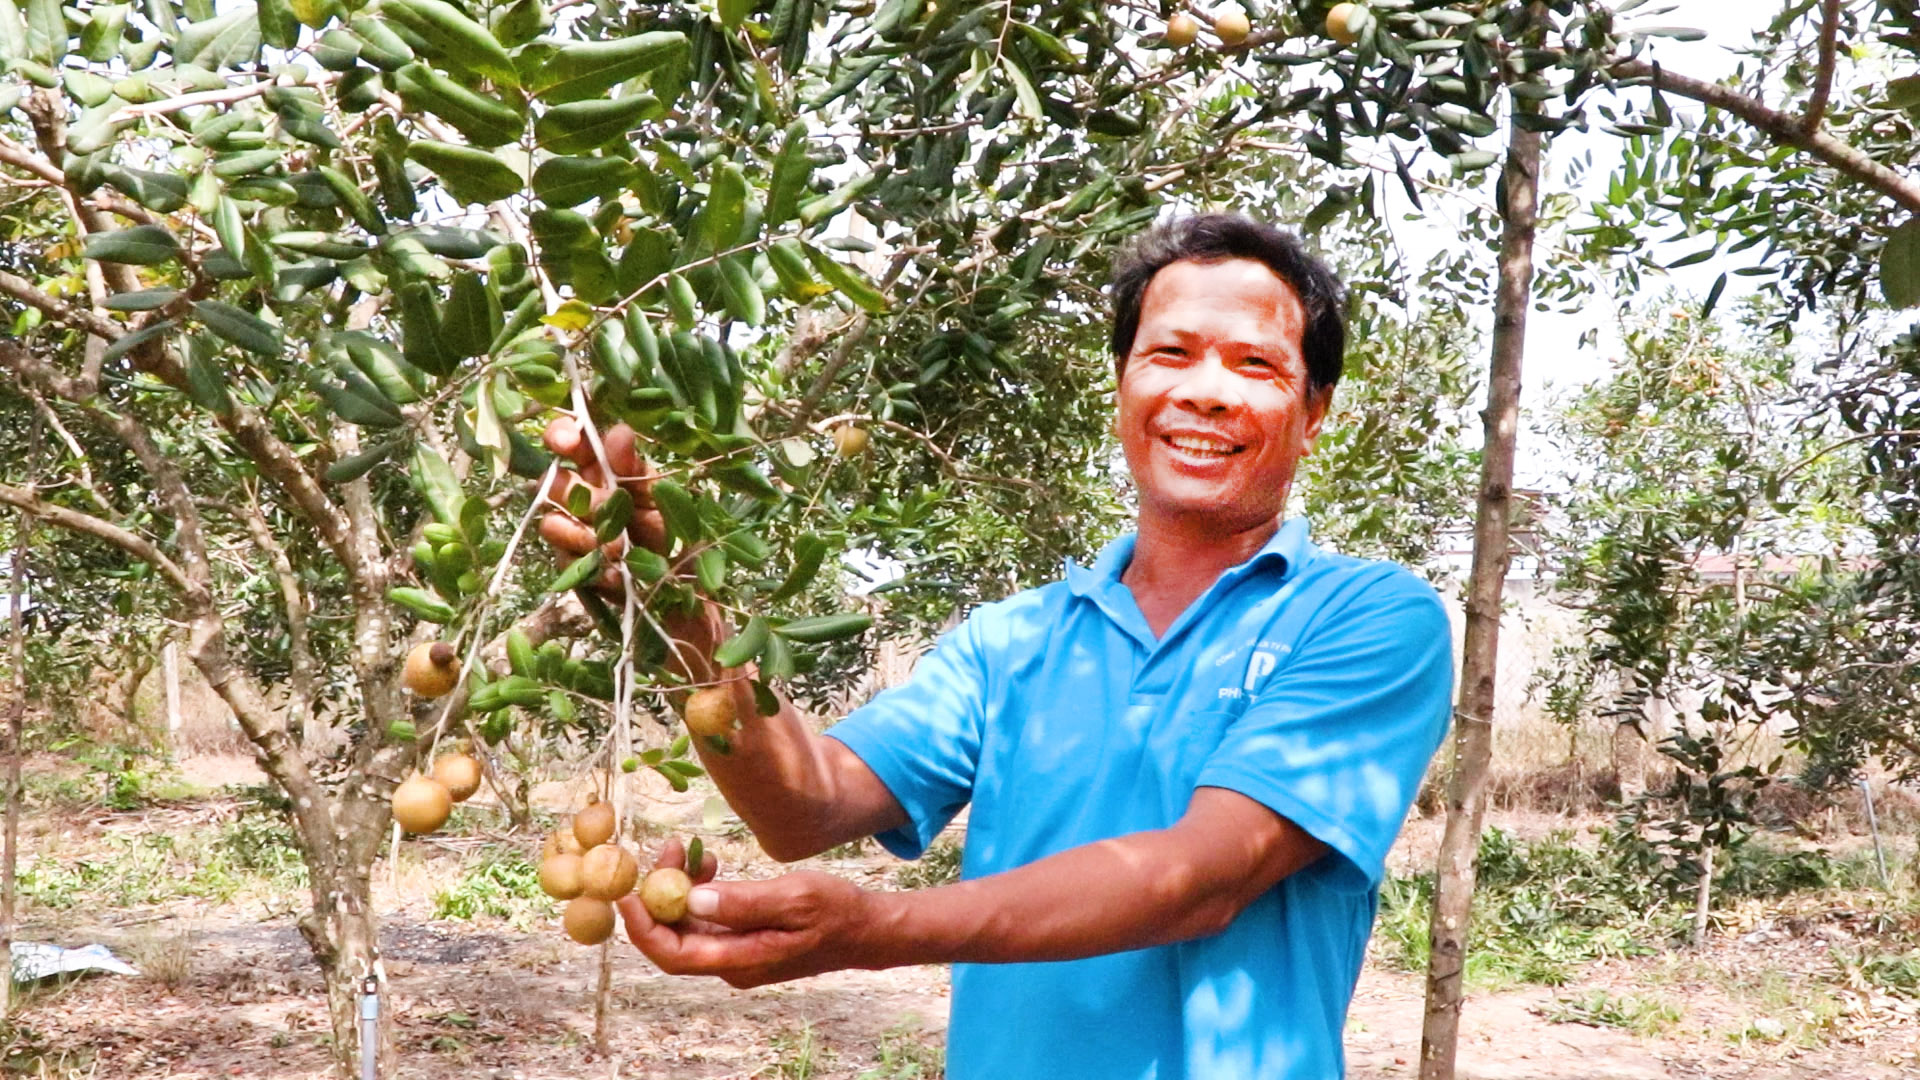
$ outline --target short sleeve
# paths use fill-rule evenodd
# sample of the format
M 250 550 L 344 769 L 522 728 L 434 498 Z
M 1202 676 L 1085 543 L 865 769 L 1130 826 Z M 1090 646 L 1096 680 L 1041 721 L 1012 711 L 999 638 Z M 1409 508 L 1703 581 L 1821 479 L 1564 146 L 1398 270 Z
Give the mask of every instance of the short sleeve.
M 1195 783 L 1234 790 L 1264 804 L 1332 848 L 1373 887 L 1381 882 L 1386 858 L 1450 719 L 1453 676 L 1451 633 L 1445 611 L 1430 585 L 1399 569 L 1358 586 L 1351 600 L 1323 613 L 1230 727 Z
M 919 660 L 908 682 L 884 692 L 828 730 L 826 735 L 843 743 L 874 772 L 906 812 L 909 823 L 875 837 L 890 852 L 904 859 L 916 859 L 971 798 L 983 727 L 985 675 L 974 622 L 970 620 L 943 637 L 933 650 Z

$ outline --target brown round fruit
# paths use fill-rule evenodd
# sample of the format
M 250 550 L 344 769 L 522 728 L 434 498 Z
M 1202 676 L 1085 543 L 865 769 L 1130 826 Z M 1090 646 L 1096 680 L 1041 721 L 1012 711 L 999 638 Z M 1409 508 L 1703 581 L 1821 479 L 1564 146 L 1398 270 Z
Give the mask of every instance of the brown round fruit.
M 1166 45 L 1175 48 L 1183 48 L 1190 44 L 1197 38 L 1199 31 L 1199 23 L 1190 15 L 1183 12 L 1174 15 L 1168 21 L 1163 34 L 1163 40 Z
M 606 941 L 612 935 L 615 918 L 614 908 L 607 901 L 581 896 L 569 901 L 563 913 L 563 927 L 570 938 L 583 945 L 596 945 Z
M 419 697 L 430 699 L 442 696 L 449 692 L 458 684 L 460 669 L 454 647 L 444 641 L 418 644 L 409 653 L 404 664 L 403 685 Z
M 692 887 L 692 881 L 684 871 L 671 867 L 661 867 L 649 872 L 641 885 L 640 892 L 642 903 L 655 922 L 668 925 L 680 922 L 687 916 L 688 895 Z
M 866 429 L 852 425 L 844 425 L 834 429 L 833 438 L 838 456 L 845 458 L 852 458 L 864 453 L 870 443 L 870 434 Z
M 577 856 L 584 855 L 584 850 L 573 833 L 570 822 L 548 836 L 543 846 L 542 855 L 543 860 L 551 858 L 559 854 L 567 854 Z
M 1328 12 L 1324 26 L 1326 35 L 1342 45 L 1351 45 L 1359 39 L 1352 27 L 1357 13 L 1357 4 L 1344 2 L 1334 5 Z
M 689 732 L 700 737 L 722 736 L 732 731 L 736 717 L 734 697 L 730 689 L 725 687 L 708 687 L 696 691 L 687 699 L 685 710 L 685 721 Z
M 1245 11 L 1237 6 L 1230 6 L 1222 9 L 1214 18 L 1214 30 L 1222 45 L 1230 48 L 1240 45 L 1250 35 L 1251 23 Z
M 453 800 L 446 787 L 438 781 L 425 776 L 415 776 L 397 787 L 391 799 L 393 817 L 406 832 L 418 835 L 432 833 L 443 825 L 450 815 Z
M 539 871 L 539 880 L 542 890 L 555 899 L 570 900 L 583 893 L 582 857 L 571 853 L 556 853 L 542 860 Z
M 632 891 L 639 877 L 639 866 L 634 854 L 618 844 L 603 844 L 590 849 L 581 860 L 582 895 L 609 901 L 617 900 Z
M 482 782 L 483 772 L 481 765 L 475 758 L 463 753 L 454 753 L 441 756 L 435 761 L 432 771 L 432 777 L 446 787 L 454 802 L 464 802 L 479 790 Z
M 572 824 L 573 833 L 583 850 L 589 850 L 608 841 L 614 834 L 617 825 L 612 804 L 596 799 L 574 816 Z

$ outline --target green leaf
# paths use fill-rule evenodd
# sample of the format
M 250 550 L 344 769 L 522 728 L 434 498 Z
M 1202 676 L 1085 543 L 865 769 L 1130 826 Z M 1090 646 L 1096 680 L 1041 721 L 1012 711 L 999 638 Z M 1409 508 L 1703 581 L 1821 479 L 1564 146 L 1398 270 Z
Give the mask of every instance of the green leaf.
M 616 487 L 602 503 L 594 515 L 596 539 L 601 543 L 610 542 L 624 533 L 632 517 L 634 504 L 631 494 L 624 488 Z
M 571 44 L 561 47 L 529 80 L 528 89 L 537 97 L 554 104 L 570 103 L 597 96 L 620 83 L 682 58 L 688 50 L 688 38 L 679 32 L 651 32 L 614 40 Z
M 172 51 L 176 65 L 190 64 L 215 72 L 254 62 L 259 59 L 262 37 L 255 6 L 247 3 L 226 14 L 196 22 L 184 28 L 174 42 Z
M 547 110 L 534 122 L 536 146 L 556 154 L 587 153 L 620 139 L 643 120 L 665 114 L 659 102 L 651 93 L 640 93 L 616 99 L 581 101 L 557 106 Z
M 737 164 L 730 161 L 717 162 L 709 181 L 710 190 L 703 210 L 700 238 L 701 247 L 708 252 L 718 252 L 733 246 L 739 239 L 744 222 L 748 183 L 744 173 Z
M 678 483 L 671 480 L 663 479 L 655 482 L 651 491 L 656 505 L 662 514 L 669 533 L 688 545 L 696 542 L 700 535 L 700 526 L 696 503 L 690 493 Z
M 461 358 L 485 355 L 503 323 L 503 314 L 477 274 L 471 271 L 459 271 L 454 276 L 449 298 L 442 310 L 440 323 L 442 351 Z
M 240 308 L 223 302 L 210 300 L 194 302 L 193 309 L 200 321 L 221 338 L 243 349 L 263 356 L 278 357 L 284 349 L 280 332 L 276 327 Z
M 757 615 L 751 617 L 743 629 L 716 649 L 713 655 L 714 662 L 724 668 L 737 667 L 759 658 L 767 643 L 771 628 L 767 619 Z
M 765 298 L 753 277 L 746 258 L 740 254 L 722 259 L 719 264 L 721 287 L 726 310 L 730 316 L 758 328 L 764 323 L 766 315 Z
M 103 353 L 103 363 L 110 364 L 145 341 L 158 337 L 176 328 L 173 320 L 163 320 L 118 338 Z
M 464 492 L 445 457 L 422 444 L 415 447 L 410 464 L 410 478 L 414 487 L 427 501 L 437 522 L 458 528 L 460 511 L 464 500 Z
M 775 628 L 776 633 L 790 640 L 808 644 L 834 641 L 855 636 L 870 628 L 873 622 L 873 616 L 862 613 L 846 613 L 799 619 Z
M 808 129 L 804 123 L 797 121 L 787 129 L 781 149 L 775 160 L 769 187 L 767 208 L 765 216 L 767 225 L 776 226 L 790 220 L 797 214 L 800 196 L 805 193 L 814 166 L 808 155 Z
M 602 559 L 601 552 L 598 549 L 573 561 L 548 586 L 548 592 L 565 592 L 585 584 L 599 571 Z
M 869 313 L 882 314 L 889 308 L 886 298 L 857 272 L 810 245 L 803 245 L 805 254 L 817 272 L 830 284 L 855 304 Z
M 387 598 L 424 620 L 442 624 L 452 623 L 456 617 L 454 609 L 426 590 L 412 587 L 393 587 L 388 590 Z
M 163 306 L 182 294 L 177 289 L 160 287 L 132 291 L 113 295 L 108 298 L 105 305 L 110 311 L 133 312 L 152 310 Z
M 769 603 L 777 603 L 796 595 L 810 584 L 820 568 L 829 550 L 829 545 L 824 538 L 814 533 L 805 533 L 799 537 L 794 546 L 794 563 L 787 575 L 769 598 Z
M 127 18 L 131 4 L 116 4 L 93 8 L 88 24 L 81 31 L 80 52 L 88 60 L 99 64 L 111 61 L 119 54 Z M 0 20 L 6 16 L 0 13 Z
M 634 165 L 624 159 L 612 157 L 561 157 L 548 158 L 535 169 L 531 182 L 535 195 L 550 207 L 569 207 L 595 199 L 603 199 L 625 187 L 633 177 Z
M 510 167 L 494 155 L 480 149 L 432 140 L 413 142 L 407 149 L 407 156 L 438 175 L 442 187 L 455 198 L 465 203 L 491 203 L 519 193 L 523 186 L 522 178 Z
M 651 584 L 662 579 L 671 568 L 664 556 L 647 548 L 635 547 L 626 554 L 625 561 L 627 566 L 642 583 Z
M 411 31 L 427 44 L 432 54 L 452 66 L 470 71 L 504 87 L 518 87 L 519 74 L 507 52 L 492 34 L 458 8 L 441 0 L 385 0 L 380 9 L 382 14 Z
M 178 244 L 171 232 L 162 225 L 137 225 L 130 228 L 88 235 L 85 239 L 82 252 L 84 257 L 102 262 L 138 265 L 154 265 L 172 258 L 178 253 Z
M 1908 308 L 1920 305 L 1920 218 L 1911 218 L 1890 234 L 1881 254 L 1880 275 L 1883 292 L 1888 303 L 1894 308 Z
M 694 565 L 696 580 L 703 592 L 711 595 L 721 592 L 725 586 L 725 574 L 727 562 L 724 550 L 717 546 L 711 546 L 700 551 L 694 558 Z

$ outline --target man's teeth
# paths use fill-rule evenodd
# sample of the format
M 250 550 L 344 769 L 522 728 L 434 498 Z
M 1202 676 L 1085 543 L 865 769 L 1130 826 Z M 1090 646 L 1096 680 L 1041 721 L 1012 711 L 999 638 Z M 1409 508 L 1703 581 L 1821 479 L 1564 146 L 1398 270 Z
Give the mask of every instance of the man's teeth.
M 1179 449 L 1190 452 L 1216 456 L 1226 456 L 1236 452 L 1237 448 L 1231 444 L 1205 439 L 1182 436 L 1171 436 L 1167 438 L 1169 444 Z

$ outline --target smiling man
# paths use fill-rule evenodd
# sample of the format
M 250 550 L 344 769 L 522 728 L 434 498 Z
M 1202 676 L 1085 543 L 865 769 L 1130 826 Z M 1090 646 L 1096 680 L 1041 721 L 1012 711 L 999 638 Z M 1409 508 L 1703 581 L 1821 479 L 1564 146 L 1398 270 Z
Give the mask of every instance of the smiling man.
M 745 987 L 839 968 L 954 963 L 948 1075 L 955 1078 L 1328 1078 L 1342 1075 L 1341 1029 L 1372 925 L 1384 860 L 1451 713 L 1449 624 L 1431 587 L 1401 567 L 1333 555 L 1310 543 L 1306 521 L 1281 519 L 1299 460 L 1313 450 L 1342 368 L 1342 287 L 1291 235 L 1241 217 L 1202 215 L 1155 226 L 1116 261 L 1112 346 L 1119 378 L 1116 429 L 1138 492 L 1138 528 L 1060 581 L 978 609 L 921 662 L 909 683 L 879 696 L 821 737 L 792 710 L 752 718 L 750 692 L 735 683 L 745 721 L 730 755 L 706 759 L 715 780 L 770 854 L 787 861 L 869 834 L 901 857 L 915 858 L 962 807 L 971 806 L 960 883 L 911 893 L 868 892 L 818 872 L 695 888 L 689 923 L 657 926 L 631 896 L 621 906 L 633 941 L 668 973 L 713 974 Z

